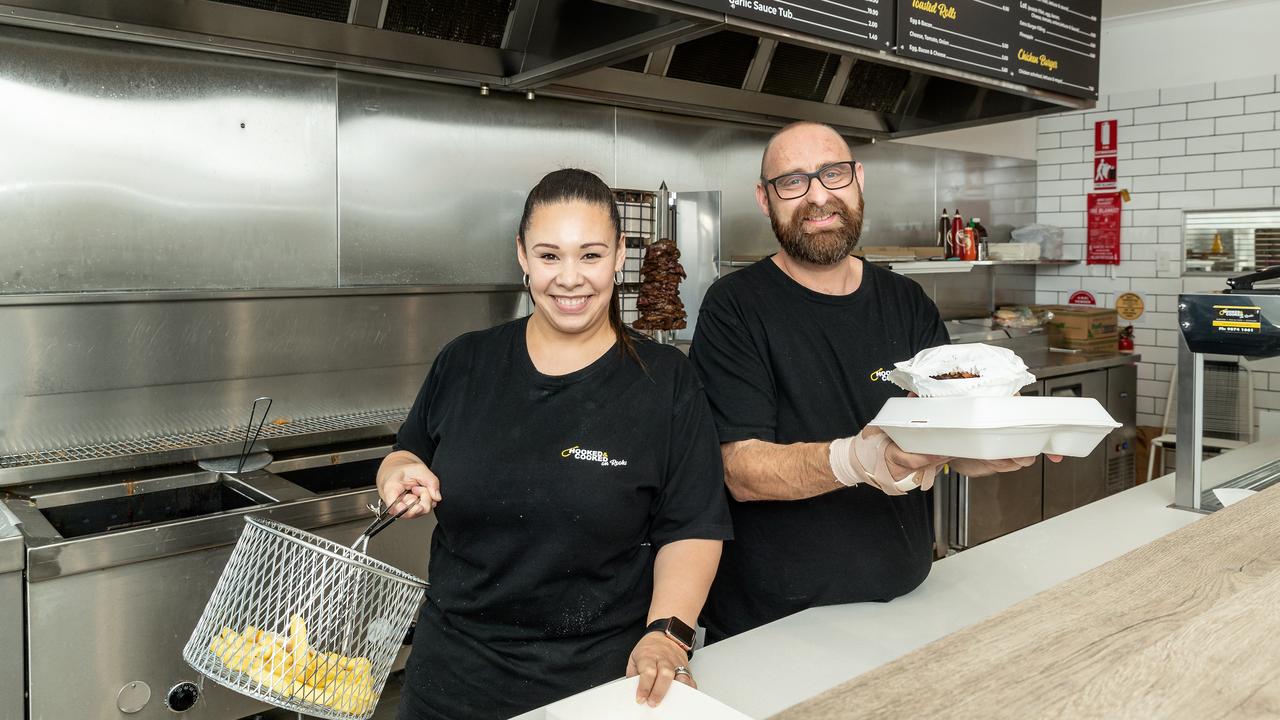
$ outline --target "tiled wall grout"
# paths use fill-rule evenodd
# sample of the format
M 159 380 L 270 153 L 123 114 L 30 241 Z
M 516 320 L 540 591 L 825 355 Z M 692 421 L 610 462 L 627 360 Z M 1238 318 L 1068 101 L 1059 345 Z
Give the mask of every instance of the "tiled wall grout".
M 1272 75 L 1179 87 L 1162 88 L 1100 97 L 1097 108 L 1038 119 L 1036 222 L 1064 227 L 1064 258 L 1083 258 L 1086 240 L 1085 197 L 1092 189 L 1093 127 L 1096 120 L 1117 119 L 1119 140 L 1117 187 L 1129 190 L 1132 198 L 1122 213 L 1122 264 L 1113 267 L 1080 265 L 1042 268 L 1037 273 L 1035 296 L 1038 303 L 1064 303 L 1071 293 L 1082 288 L 1095 293 L 1102 305 L 1112 305 L 1116 294 L 1132 290 L 1144 294 L 1148 311 L 1134 324 L 1137 352 L 1141 353 L 1138 394 L 1139 424 L 1159 426 L 1177 356 L 1176 297 L 1181 291 L 1225 286 L 1221 278 L 1182 278 L 1182 212 L 1190 209 L 1280 207 L 1280 81 Z M 1280 410 L 1280 372 L 1255 372 L 1255 403 L 1258 408 Z

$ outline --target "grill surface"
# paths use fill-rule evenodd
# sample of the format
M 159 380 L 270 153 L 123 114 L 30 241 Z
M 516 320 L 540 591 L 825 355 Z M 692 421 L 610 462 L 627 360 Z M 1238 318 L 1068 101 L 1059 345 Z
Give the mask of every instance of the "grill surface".
M 221 444 L 242 442 L 246 428 L 240 426 L 122 440 L 79 446 L 0 455 L 0 469 L 25 467 L 88 460 L 96 460 L 196 448 Z M 394 408 L 347 414 L 294 419 L 282 424 L 268 424 L 263 426 L 260 438 L 266 439 L 332 431 L 340 431 L 403 421 L 407 415 L 408 408 Z

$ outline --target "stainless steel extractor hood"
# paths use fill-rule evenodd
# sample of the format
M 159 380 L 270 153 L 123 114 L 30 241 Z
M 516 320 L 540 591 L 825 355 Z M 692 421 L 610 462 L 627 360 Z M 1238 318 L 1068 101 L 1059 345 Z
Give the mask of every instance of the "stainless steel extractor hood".
M 768 125 L 804 118 L 827 122 L 851 134 L 868 138 L 894 138 L 1092 106 L 1090 101 L 790 31 L 665 0 L 211 0 L 0 0 L 0 23 L 112 37 L 459 84 Z

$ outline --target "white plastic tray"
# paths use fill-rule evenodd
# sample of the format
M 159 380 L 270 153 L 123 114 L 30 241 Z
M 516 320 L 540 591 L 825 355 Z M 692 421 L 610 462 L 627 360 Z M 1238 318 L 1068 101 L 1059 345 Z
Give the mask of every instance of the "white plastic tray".
M 1080 457 L 1087 456 L 1110 431 L 1120 426 L 1094 398 L 1037 397 L 967 398 L 891 398 L 869 425 L 881 427 L 899 447 L 908 452 L 980 459 L 996 459 L 1031 456 L 1043 453 Z
M 546 720 L 751 720 L 747 716 L 700 692 L 681 683 L 672 683 L 666 697 L 656 708 L 637 704 L 634 700 L 639 678 L 632 677 L 605 684 L 545 707 Z

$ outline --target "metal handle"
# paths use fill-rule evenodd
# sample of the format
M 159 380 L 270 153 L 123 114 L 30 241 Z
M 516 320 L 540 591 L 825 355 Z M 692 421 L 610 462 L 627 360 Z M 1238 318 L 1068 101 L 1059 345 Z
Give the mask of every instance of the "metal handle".
M 255 399 L 252 405 L 248 424 L 246 428 L 245 435 L 236 472 L 237 475 L 242 471 L 250 451 L 257 440 L 268 416 L 273 400 L 268 396 L 263 396 Z M 266 405 L 255 429 L 253 423 L 259 404 L 265 400 Z
M 411 490 L 407 488 L 388 506 L 384 507 L 381 497 L 376 506 L 369 506 L 376 515 L 375 519 L 361 534 L 350 547 L 354 549 L 360 549 L 362 553 L 367 550 L 368 541 L 421 502 L 421 498 L 416 495 L 412 495 L 412 502 L 406 503 L 404 507 L 394 515 L 390 515 L 390 509 L 400 503 L 406 494 L 411 494 Z

